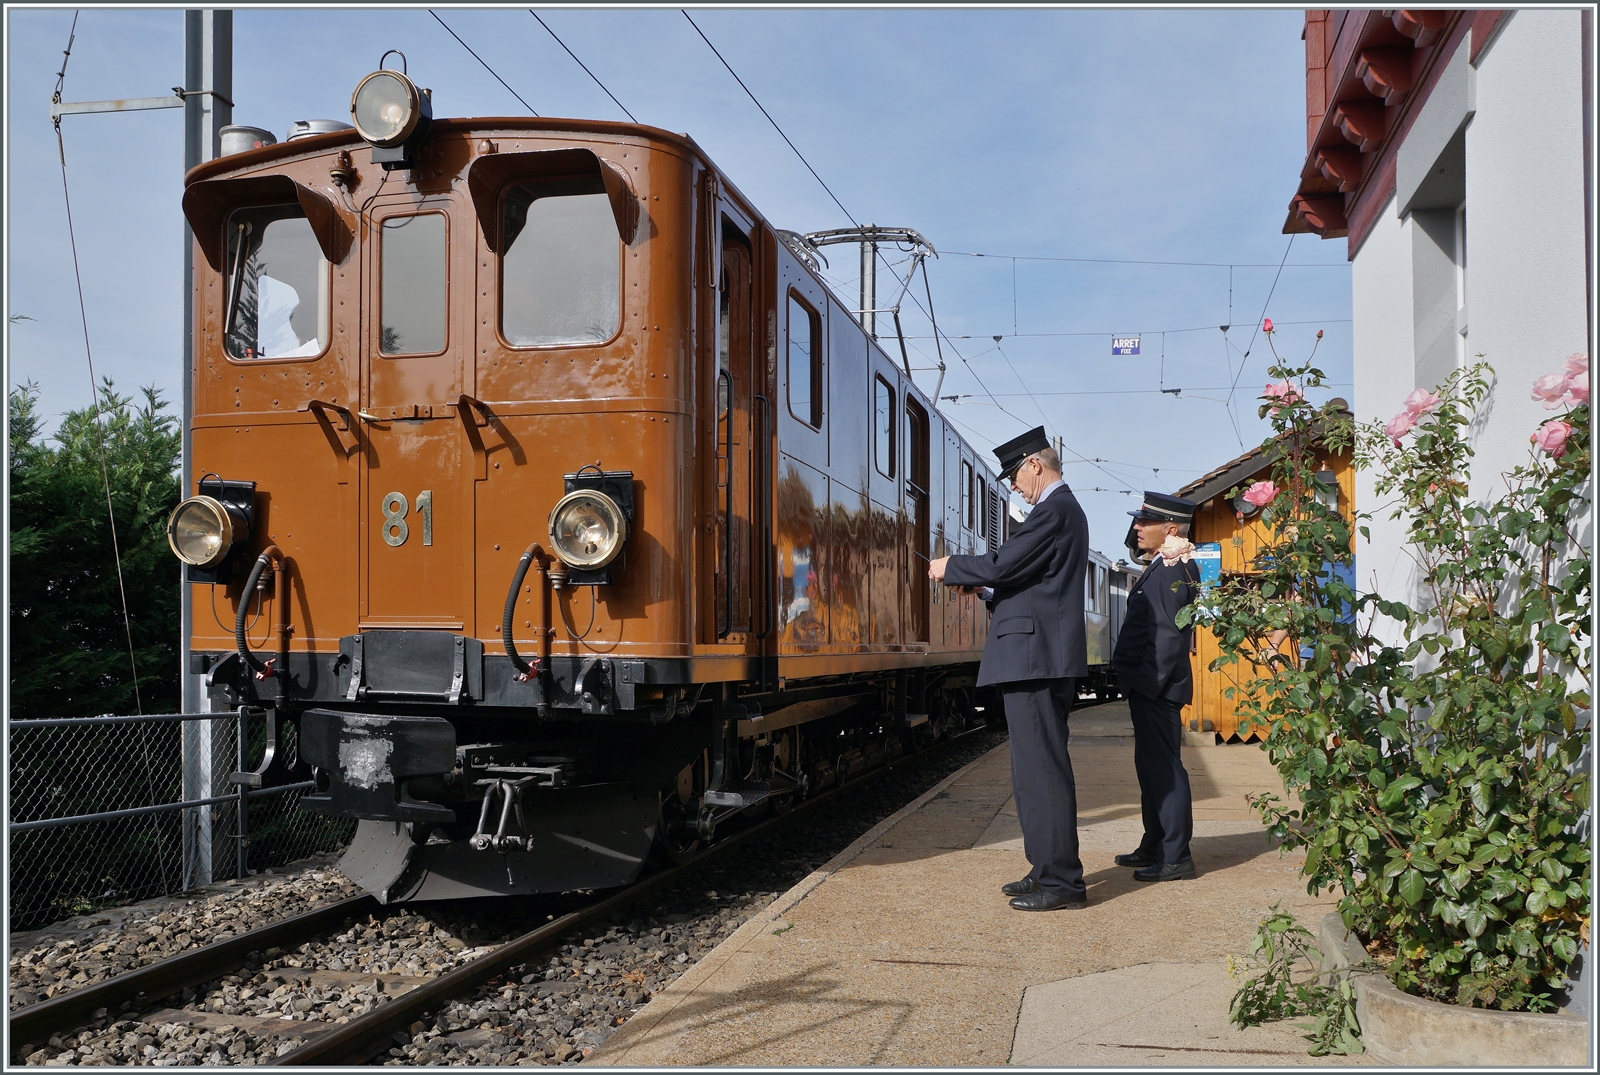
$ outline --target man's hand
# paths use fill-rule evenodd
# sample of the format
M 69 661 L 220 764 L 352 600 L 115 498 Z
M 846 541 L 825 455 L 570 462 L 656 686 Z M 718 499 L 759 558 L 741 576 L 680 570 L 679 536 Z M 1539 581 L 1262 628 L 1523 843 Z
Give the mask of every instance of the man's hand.
M 949 557 L 947 556 L 929 560 L 928 574 L 929 578 L 936 582 L 943 582 Z

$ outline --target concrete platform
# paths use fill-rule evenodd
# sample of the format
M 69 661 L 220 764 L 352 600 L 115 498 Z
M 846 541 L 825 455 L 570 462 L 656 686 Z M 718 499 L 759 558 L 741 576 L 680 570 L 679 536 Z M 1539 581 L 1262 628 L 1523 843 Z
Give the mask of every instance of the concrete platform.
M 1254 745 L 1197 748 L 1184 753 L 1195 795 L 1197 880 L 1151 885 L 1137 883 L 1112 857 L 1137 845 L 1141 829 L 1127 707 L 1114 702 L 1074 714 L 1072 747 L 1090 905 L 1086 910 L 1028 914 L 1010 909 L 997 887 L 1028 872 L 1011 795 L 1008 746 L 995 749 L 878 826 L 752 919 L 639 1012 L 585 1062 L 592 1066 L 959 1066 L 1266 1066 L 1366 1063 L 1365 1058 L 1310 1058 L 1293 1023 L 1241 1031 L 1227 1024 L 1227 1006 L 1237 985 L 1227 977 L 1226 956 L 1244 952 L 1260 918 L 1279 902 L 1313 929 L 1334 901 L 1308 897 L 1297 874 L 1298 858 L 1279 855 L 1246 805 L 1245 792 L 1282 789 L 1264 753 Z

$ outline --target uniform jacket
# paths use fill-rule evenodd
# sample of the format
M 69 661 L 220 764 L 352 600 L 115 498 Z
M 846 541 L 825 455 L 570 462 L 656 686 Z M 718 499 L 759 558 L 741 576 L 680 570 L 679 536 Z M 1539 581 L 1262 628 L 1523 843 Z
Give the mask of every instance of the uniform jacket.
M 1121 687 L 1147 697 L 1186 705 L 1192 700 L 1193 682 L 1190 658 L 1192 628 L 1180 631 L 1174 621 L 1179 610 L 1194 600 L 1198 586 L 1198 567 L 1191 562 L 1168 565 L 1158 554 L 1129 591 L 1124 618 L 1112 660 Z
M 1084 620 L 1084 591 L 1089 537 L 1085 513 L 1065 483 L 1041 500 L 998 550 L 982 555 L 957 555 L 949 558 L 944 581 L 949 585 L 989 587 L 995 592 L 988 604 L 991 617 L 977 685 L 1087 676 L 1087 651 Z

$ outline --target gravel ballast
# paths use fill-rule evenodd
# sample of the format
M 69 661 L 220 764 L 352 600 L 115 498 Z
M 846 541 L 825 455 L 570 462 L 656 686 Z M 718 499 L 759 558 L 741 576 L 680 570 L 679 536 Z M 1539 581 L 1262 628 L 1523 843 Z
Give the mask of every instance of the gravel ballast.
M 877 823 L 945 777 L 1003 741 L 1003 733 L 985 730 L 928 757 L 911 760 L 808 811 L 805 821 L 701 869 L 670 889 L 652 894 L 630 911 L 570 935 L 563 944 L 408 1028 L 376 1062 L 399 1066 L 571 1064 L 579 1062 L 654 996 L 750 918 Z M 438 976 L 586 901 L 576 896 L 492 899 L 400 906 L 288 952 L 271 948 L 235 974 L 165 1001 L 172 1007 L 159 1012 L 105 1013 L 83 1032 L 35 1044 L 22 1058 L 30 1065 L 249 1065 L 262 1063 L 297 1048 L 307 1023 L 344 1023 L 373 1009 L 389 994 Z M 86 964 L 100 962 L 126 969 L 266 921 L 300 913 L 317 903 L 358 893 L 336 870 L 319 869 L 290 878 L 188 901 L 81 936 L 19 950 L 12 955 L 12 1007 L 17 1007 L 17 990 L 84 985 L 95 980 Z

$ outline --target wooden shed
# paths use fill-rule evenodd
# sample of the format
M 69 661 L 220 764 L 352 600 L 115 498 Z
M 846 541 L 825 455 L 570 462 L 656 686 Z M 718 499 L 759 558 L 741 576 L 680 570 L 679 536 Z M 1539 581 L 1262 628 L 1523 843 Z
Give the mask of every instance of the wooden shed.
M 1238 498 L 1229 499 L 1229 491 L 1271 478 L 1271 468 L 1281 454 L 1281 437 L 1232 460 L 1175 492 L 1199 503 L 1190 537 L 1197 546 L 1209 543 L 1220 544 L 1222 577 L 1256 574 L 1251 564 L 1270 539 L 1269 529 L 1262 523 L 1260 512 Z M 1209 630 L 1197 629 L 1192 657 L 1195 682 L 1194 701 L 1183 710 L 1185 725 L 1191 733 L 1215 733 L 1218 742 L 1243 741 L 1260 738 L 1259 733 L 1241 735 L 1236 703 L 1225 695 L 1227 688 L 1240 686 L 1252 676 L 1248 669 L 1235 665 L 1214 673 L 1208 666 L 1221 654 L 1217 640 Z M 1337 490 L 1337 509 L 1347 518 L 1353 518 L 1355 485 L 1353 463 L 1348 449 L 1337 454 L 1318 448 L 1318 473 L 1330 476 L 1324 483 Z M 1348 412 L 1346 401 L 1335 399 L 1333 404 Z

